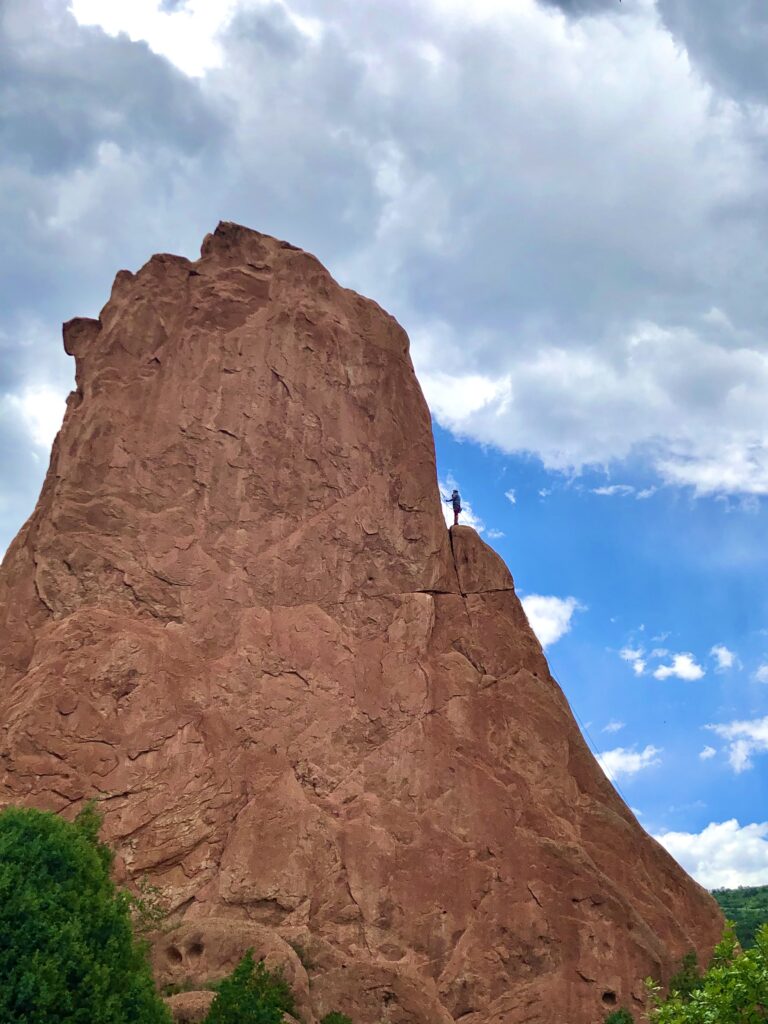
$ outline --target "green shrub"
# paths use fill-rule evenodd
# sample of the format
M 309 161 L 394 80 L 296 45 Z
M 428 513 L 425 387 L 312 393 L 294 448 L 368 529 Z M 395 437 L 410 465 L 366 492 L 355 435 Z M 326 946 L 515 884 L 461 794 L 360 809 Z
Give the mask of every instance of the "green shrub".
M 606 1017 L 604 1024 L 634 1024 L 634 1016 L 627 1010 L 623 1008 L 613 1012 Z
M 168 912 L 168 906 L 160 888 L 151 884 L 145 875 L 138 881 L 136 893 L 129 894 L 131 909 L 131 915 L 134 933 L 138 936 L 144 936 L 158 929 L 167 916 Z
M 698 963 L 698 958 L 696 952 L 691 950 L 682 958 L 680 970 L 671 978 L 669 988 L 669 996 L 677 996 L 683 1001 L 689 1001 L 692 995 L 702 985 L 702 978 Z
M 351 1018 L 337 1011 L 333 1011 L 322 1018 L 319 1024 L 352 1024 Z
M 716 948 L 712 963 L 701 979 L 698 987 L 687 998 L 678 993 L 672 994 L 664 1001 L 660 1000 L 658 987 L 650 980 L 646 982 L 653 1006 L 648 1019 L 656 1024 L 759 1024 L 768 1020 L 768 925 L 757 931 L 754 947 L 744 952 L 740 952 L 733 928 L 729 924 L 723 939 Z
M 0 813 L 0 1020 L 5 1024 L 166 1024 L 171 1018 L 155 989 L 144 945 L 134 939 L 131 922 L 131 896 L 116 889 L 110 878 L 112 852 L 98 840 L 100 817 L 89 807 L 72 823 L 38 810 L 10 808 Z
M 281 1024 L 284 1012 L 296 1017 L 296 1009 L 293 995 L 280 970 L 269 971 L 263 961 L 254 962 L 252 949 L 248 951 L 231 976 L 220 983 L 217 994 L 205 1019 L 205 1024 Z

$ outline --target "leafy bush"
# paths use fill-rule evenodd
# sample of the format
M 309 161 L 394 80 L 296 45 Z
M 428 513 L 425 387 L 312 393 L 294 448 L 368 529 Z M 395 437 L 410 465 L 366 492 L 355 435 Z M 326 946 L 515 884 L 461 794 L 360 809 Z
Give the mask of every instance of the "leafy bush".
M 230 977 L 220 983 L 217 994 L 205 1019 L 205 1024 L 281 1024 L 284 1012 L 296 1017 L 296 1009 L 293 995 L 280 970 L 269 971 L 263 961 L 254 962 L 252 949 L 248 951 Z
M 38 810 L 10 808 L 0 813 L 0 1021 L 9 1024 L 167 1024 L 171 1017 L 155 990 L 144 945 L 134 939 L 131 922 L 131 896 L 116 889 L 110 878 L 112 853 L 98 838 L 101 820 L 90 806 L 72 823 Z
M 634 1024 L 634 1018 L 628 1010 L 622 1008 L 611 1013 L 605 1020 L 604 1024 Z
M 333 1011 L 322 1018 L 319 1024 L 352 1024 L 351 1018 L 337 1011 Z
M 134 933 L 139 936 L 143 936 L 158 929 L 168 913 L 168 905 L 160 888 L 151 884 L 145 875 L 139 881 L 137 887 L 137 893 L 129 895 Z
M 678 996 L 684 1002 L 689 1001 L 692 995 L 702 985 L 702 976 L 698 964 L 698 958 L 695 951 L 691 950 L 683 957 L 680 970 L 671 978 L 669 986 L 669 996 Z
M 666 1001 L 660 1001 L 658 987 L 652 982 L 646 982 L 653 1006 L 648 1018 L 655 1024 L 759 1024 L 768 1020 L 768 925 L 761 928 L 756 935 L 754 947 L 742 953 L 739 949 L 733 928 L 729 925 L 722 941 L 716 948 L 712 963 L 701 979 L 698 987 L 687 996 L 677 993 L 671 994 Z

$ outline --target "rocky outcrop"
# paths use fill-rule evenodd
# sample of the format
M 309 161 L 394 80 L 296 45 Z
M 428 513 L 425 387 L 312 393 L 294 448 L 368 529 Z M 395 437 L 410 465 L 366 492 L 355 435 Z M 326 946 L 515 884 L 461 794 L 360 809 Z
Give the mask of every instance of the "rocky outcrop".
M 307 1022 L 340 1008 L 357 1023 L 591 1024 L 613 1005 L 640 1000 L 642 976 L 663 977 L 691 946 L 706 954 L 722 924 L 715 904 L 640 827 L 588 751 L 521 608 L 508 569 L 471 529 L 443 526 L 429 415 L 412 369 L 405 332 L 376 304 L 338 286 L 312 255 L 234 224 L 223 224 L 205 240 L 199 261 L 156 255 L 136 275 L 121 271 L 100 318 L 65 325 L 65 347 L 76 358 L 77 380 L 37 508 L 7 553 L 0 576 L 1 798 L 74 814 L 89 797 L 98 801 L 123 879 L 147 874 L 171 902 L 170 928 L 154 947 L 158 972 L 167 981 L 225 971 L 247 946 L 256 946 L 294 970 Z
M 175 1024 L 199 1024 L 205 1020 L 215 996 L 213 990 L 198 990 L 179 993 L 166 999 L 165 1001 Z

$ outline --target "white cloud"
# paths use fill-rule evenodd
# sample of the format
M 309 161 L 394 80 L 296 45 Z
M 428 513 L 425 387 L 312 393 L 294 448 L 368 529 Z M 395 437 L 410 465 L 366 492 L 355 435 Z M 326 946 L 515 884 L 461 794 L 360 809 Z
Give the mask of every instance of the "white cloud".
M 538 491 L 539 498 L 544 499 L 551 495 L 552 491 L 550 490 L 552 489 L 542 488 Z
M 670 832 L 654 836 L 684 868 L 705 887 L 710 888 L 762 885 L 768 883 L 768 822 L 741 826 L 736 818 L 720 823 L 710 822 L 700 833 Z
M 722 644 L 719 644 L 712 647 L 710 654 L 716 660 L 717 664 L 716 671 L 721 672 L 731 669 L 739 662 L 735 653 Z
M 707 744 L 700 752 L 698 756 L 702 760 L 708 760 L 712 758 L 716 755 L 716 749 L 708 745 Z
M 621 659 L 631 663 L 635 675 L 640 676 L 644 673 L 646 666 L 646 662 L 644 658 L 644 651 L 640 648 L 633 648 L 628 646 L 621 649 L 619 653 Z
M 35 445 L 45 450 L 49 449 L 61 425 L 66 407 L 65 396 L 59 391 L 46 385 L 28 387 L 18 395 L 13 394 L 5 396 L 5 401 L 9 409 L 19 417 Z
M 570 631 L 575 611 L 586 611 L 585 607 L 574 597 L 561 598 L 554 596 L 529 595 L 521 600 L 532 629 L 544 648 L 553 644 Z
M 238 6 L 242 6 L 241 0 L 190 0 L 170 10 L 164 9 L 161 0 L 103 0 L 70 0 L 70 8 L 81 25 L 97 25 L 110 35 L 126 34 L 134 41 L 145 41 L 154 52 L 165 57 L 188 75 L 199 76 L 211 69 L 221 67 L 224 59 L 223 51 L 218 37 L 232 19 Z
M 764 683 L 768 683 L 768 663 L 762 663 L 757 669 L 755 673 L 755 679 L 759 682 Z
M 459 432 L 461 423 L 480 412 L 503 396 L 505 388 L 504 383 L 496 381 L 477 373 L 458 376 L 429 368 L 424 357 L 425 350 L 433 347 L 432 342 L 424 332 L 418 330 L 412 331 L 412 342 L 415 352 L 422 353 L 421 363 L 422 367 L 419 377 L 423 389 L 433 410 L 440 410 L 443 423 Z
M 638 751 L 634 748 L 618 748 L 605 752 L 597 758 L 606 775 L 613 781 L 625 776 L 631 776 L 647 768 L 661 764 L 661 760 L 658 755 L 662 753 L 661 749 L 649 744 L 642 751 Z
M 445 499 L 450 499 L 451 492 L 455 487 L 461 494 L 461 489 L 452 475 L 448 474 L 445 480 L 440 480 L 439 485 L 445 522 L 448 527 L 452 527 L 454 520 L 454 515 L 451 503 Z M 462 495 L 461 500 L 462 511 L 459 520 L 460 524 L 472 527 L 479 533 L 484 533 L 485 525 L 482 519 L 474 513 L 471 503 Z
M 516 497 L 516 493 L 514 489 L 510 489 L 505 492 L 505 496 L 509 502 L 513 505 L 515 505 L 517 501 Z
M 636 497 L 639 500 L 645 500 L 651 497 L 655 494 L 658 489 L 656 486 L 651 486 L 641 490 L 637 492 Z
M 427 361 L 417 349 L 414 356 L 437 421 L 458 433 L 511 452 L 529 452 L 538 456 L 549 470 L 574 471 L 590 465 L 600 466 L 638 455 L 649 461 L 663 482 L 694 488 L 695 494 L 768 494 L 768 408 L 760 401 L 768 386 L 768 353 L 699 336 L 694 330 L 665 327 L 654 322 L 631 327 L 614 345 L 614 353 L 551 347 L 541 341 L 529 350 L 514 349 L 515 369 L 496 378 L 484 377 L 485 403 L 470 414 L 459 413 L 466 376 L 456 378 L 453 388 L 443 373 L 439 394 L 432 386 Z M 629 495 L 628 484 L 593 489 L 600 495 Z M 650 498 L 655 489 L 646 487 L 640 496 Z M 468 347 L 461 358 L 469 359 L 475 346 Z M 696 382 L 685 377 L 694 365 Z
M 634 493 L 635 489 L 632 485 L 616 484 L 591 489 L 593 494 L 601 496 L 628 496 Z
M 615 720 L 610 721 L 603 727 L 602 732 L 613 733 L 617 732 L 625 728 L 625 723 L 621 721 Z
M 505 536 L 504 532 L 494 528 L 492 528 L 487 531 L 487 536 L 491 539 L 499 539 Z
M 619 653 L 623 660 L 631 662 L 642 657 L 644 652 L 642 648 L 633 648 L 628 646 L 621 649 Z
M 533 2 L 460 5 L 443 0 L 380 5 L 312 4 L 307 0 L 184 0 L 69 0 L 78 22 L 141 41 L 198 80 L 193 84 L 226 120 L 226 141 L 209 147 L 222 158 L 177 160 L 151 131 L 153 156 L 122 157 L 137 187 L 109 166 L 106 202 L 89 171 L 43 189 L 41 225 L 53 206 L 52 232 L 65 229 L 56 209 L 62 190 L 73 237 L 96 239 L 88 221 L 101 219 L 103 236 L 115 205 L 147 208 L 145 180 L 162 182 L 163 212 L 156 233 L 169 248 L 189 239 L 215 210 L 313 246 L 348 284 L 373 294 L 412 328 L 414 359 L 436 418 L 453 430 L 511 451 L 533 452 L 555 470 L 607 464 L 637 451 L 666 479 L 707 491 L 768 489 L 767 352 L 744 324 L 765 277 L 765 259 L 754 224 L 762 208 L 764 109 L 758 104 L 737 104 L 717 94 L 661 20 L 657 4 L 647 2 L 567 24 L 561 11 Z M 118 110 L 87 119 L 107 138 L 115 122 L 134 115 Z M 642 145 L 626 124 L 643 124 Z M 203 177 L 212 184 L 203 198 L 196 185 Z M 467 174 L 465 153 L 474 153 L 473 174 Z
M 753 754 L 768 752 L 768 716 L 751 720 L 734 721 L 723 724 L 710 724 L 705 727 L 729 742 L 729 762 L 734 771 L 739 774 L 753 767 Z
M 660 666 L 652 672 L 655 678 L 662 680 L 673 677 L 688 681 L 692 681 L 700 679 L 705 675 L 705 671 L 695 660 L 691 653 L 679 653 L 672 655 L 672 664 Z

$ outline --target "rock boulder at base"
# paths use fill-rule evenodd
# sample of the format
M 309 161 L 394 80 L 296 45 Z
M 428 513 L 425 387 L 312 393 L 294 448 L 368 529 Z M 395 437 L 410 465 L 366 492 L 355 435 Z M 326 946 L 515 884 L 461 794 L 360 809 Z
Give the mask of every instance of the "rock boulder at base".
M 168 997 L 165 1001 L 175 1024 L 199 1024 L 205 1020 L 215 996 L 214 992 L 210 990 L 193 990 Z
M 37 508 L 6 553 L 0 577 L 0 799 L 75 814 L 89 798 L 97 800 L 123 881 L 146 875 L 162 889 L 173 911 L 154 952 L 162 976 L 216 974 L 254 945 L 294 972 L 308 1023 L 337 1008 L 358 1024 L 537 1024 L 594 1024 L 616 1005 L 638 1008 L 644 975 L 665 979 L 691 947 L 706 957 L 722 928 L 717 906 L 642 829 L 592 757 L 553 678 L 501 559 L 467 526 L 446 531 L 438 492 L 429 413 L 412 369 L 405 332 L 378 305 L 339 286 L 312 255 L 259 233 L 226 222 L 204 241 L 200 260 L 156 255 L 136 274 L 120 271 L 100 318 L 65 324 L 65 347 L 76 359 L 77 379 Z

